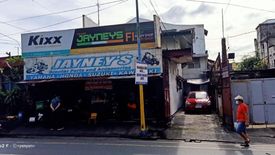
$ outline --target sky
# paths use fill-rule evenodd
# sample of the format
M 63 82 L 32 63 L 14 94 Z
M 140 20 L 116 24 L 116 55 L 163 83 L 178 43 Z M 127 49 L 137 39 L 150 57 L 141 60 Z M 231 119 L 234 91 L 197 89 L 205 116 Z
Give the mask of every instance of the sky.
M 158 14 L 163 22 L 186 25 L 199 24 L 203 24 L 208 33 L 206 37 L 206 50 L 208 50 L 209 58 L 215 60 L 221 49 L 222 25 L 222 8 L 224 11 L 224 35 L 227 39 L 228 52 L 235 52 L 236 56 L 236 61 L 241 61 L 243 57 L 254 54 L 254 38 L 256 38 L 256 27 L 265 20 L 275 18 L 275 0 L 185 0 L 139 0 L 139 9 L 141 18 L 152 19 L 154 14 Z M 32 32 L 50 31 L 67 29 L 82 28 L 82 23 L 81 16 L 85 14 L 97 23 L 97 0 L 0 0 L 0 56 L 6 56 L 5 52 L 10 52 L 14 55 L 21 54 L 21 34 Z M 136 16 L 135 4 L 135 0 L 99 0 L 100 6 L 100 25 L 112 25 L 125 23 Z

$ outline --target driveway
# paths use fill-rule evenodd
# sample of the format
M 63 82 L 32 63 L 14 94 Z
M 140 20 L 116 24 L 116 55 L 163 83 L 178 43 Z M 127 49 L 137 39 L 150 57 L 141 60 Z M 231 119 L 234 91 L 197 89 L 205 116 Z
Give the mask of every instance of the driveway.
M 233 142 L 239 139 L 237 134 L 232 133 L 228 132 L 225 131 L 217 115 L 213 114 L 186 114 L 182 111 L 183 112 L 178 112 L 173 119 L 171 123 L 171 127 L 166 131 L 166 138 L 171 139 L 176 139 L 193 140 L 214 141 L 229 141 Z

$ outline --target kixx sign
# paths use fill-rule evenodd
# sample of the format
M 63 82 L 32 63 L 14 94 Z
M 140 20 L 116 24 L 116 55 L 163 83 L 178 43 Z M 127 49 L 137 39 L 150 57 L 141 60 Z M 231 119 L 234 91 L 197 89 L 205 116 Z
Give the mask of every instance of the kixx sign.
M 42 36 L 44 35 L 36 35 L 34 36 L 30 36 L 28 44 L 30 46 L 35 45 L 33 46 L 38 45 L 46 45 L 57 44 L 61 44 L 61 40 L 62 36 L 45 37 Z
M 22 37 L 22 53 L 23 57 L 42 57 L 46 56 L 65 55 L 69 55 L 73 38 L 74 32 L 76 30 L 63 30 L 61 31 L 44 32 L 34 33 L 22 34 L 21 39 Z

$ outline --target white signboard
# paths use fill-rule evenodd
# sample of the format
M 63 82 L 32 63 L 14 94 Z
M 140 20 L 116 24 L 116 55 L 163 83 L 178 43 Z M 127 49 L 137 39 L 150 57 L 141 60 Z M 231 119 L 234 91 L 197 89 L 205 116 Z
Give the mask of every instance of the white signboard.
M 21 38 L 22 42 L 22 55 L 24 58 L 33 57 L 41 57 L 52 56 L 65 55 L 69 55 L 74 35 L 74 30 L 64 30 L 60 31 L 44 32 L 22 34 Z
M 135 84 L 140 84 L 144 85 L 148 83 L 148 68 L 147 64 L 136 63 L 136 69 L 135 80 Z
M 116 76 L 135 75 L 135 66 L 137 59 L 137 50 L 133 51 L 128 51 L 108 53 L 101 53 L 85 55 L 80 55 L 60 56 L 52 57 L 30 58 L 25 58 L 24 73 L 24 79 L 27 80 L 55 79 L 66 78 L 78 78 L 87 77 L 104 76 L 111 77 Z M 152 49 L 148 50 L 142 50 L 142 63 L 147 64 L 148 66 L 148 74 L 158 74 L 162 73 L 162 53 L 161 49 Z

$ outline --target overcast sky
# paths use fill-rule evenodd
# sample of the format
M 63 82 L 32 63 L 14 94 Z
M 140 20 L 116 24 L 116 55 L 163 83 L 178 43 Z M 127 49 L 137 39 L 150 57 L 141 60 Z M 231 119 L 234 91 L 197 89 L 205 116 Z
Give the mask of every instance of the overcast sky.
M 225 29 L 225 37 L 227 37 L 227 44 L 229 48 L 229 52 L 235 52 L 237 57 L 238 62 L 243 56 L 253 54 L 254 48 L 254 42 L 253 40 L 256 36 L 255 28 L 261 23 L 268 19 L 275 18 L 275 0 L 206 0 L 204 2 L 181 0 L 151 0 L 156 11 L 161 17 L 162 21 L 169 23 L 182 24 L 190 25 L 191 24 L 204 24 L 205 28 L 209 32 L 206 38 L 206 48 L 209 52 L 210 59 L 215 59 L 217 55 L 221 50 L 220 38 L 222 37 L 221 21 L 221 10 L 224 9 Z M 86 14 L 95 21 L 97 21 L 96 7 L 91 7 L 96 4 L 96 0 L 0 0 L 0 56 L 4 56 L 6 52 L 10 52 L 14 55 L 21 51 L 18 47 L 21 39 L 20 36 L 21 33 L 78 28 L 82 27 L 81 18 L 82 14 Z M 135 0 L 125 0 L 125 2 L 112 2 L 117 0 L 98 0 L 102 4 L 99 8 L 103 10 L 100 13 L 100 19 L 101 25 L 108 25 L 124 23 L 135 17 Z M 149 0 L 139 0 L 140 16 L 144 18 L 152 19 L 153 14 L 156 14 Z M 79 8 L 88 7 L 85 9 L 79 9 L 75 11 L 70 11 L 57 14 L 54 12 L 57 12 Z M 30 17 L 43 15 L 48 14 L 47 16 L 42 16 L 34 18 L 27 18 Z M 208 3 L 210 2 L 219 2 L 217 3 Z M 238 34 L 248 33 L 243 35 Z

